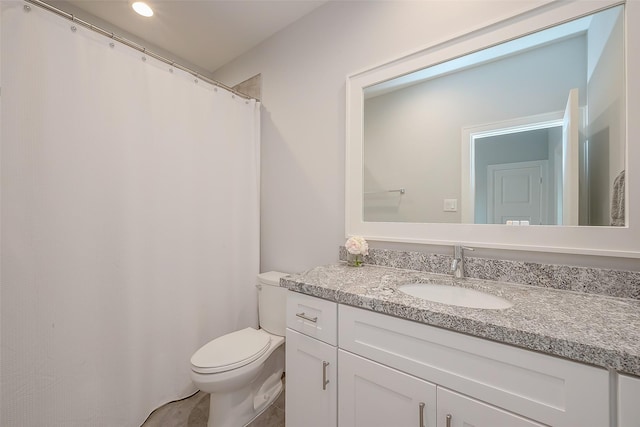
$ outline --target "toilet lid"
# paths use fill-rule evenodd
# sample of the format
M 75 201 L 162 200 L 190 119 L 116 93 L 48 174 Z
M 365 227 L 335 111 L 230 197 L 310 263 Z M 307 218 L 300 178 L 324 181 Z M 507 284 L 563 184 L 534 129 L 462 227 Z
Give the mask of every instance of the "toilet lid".
M 270 334 L 250 327 L 239 331 L 233 332 L 215 339 L 206 344 L 202 347 L 192 356 L 191 361 L 193 370 L 200 373 L 218 373 L 235 369 L 250 363 L 257 359 L 266 352 L 269 347 L 271 339 Z

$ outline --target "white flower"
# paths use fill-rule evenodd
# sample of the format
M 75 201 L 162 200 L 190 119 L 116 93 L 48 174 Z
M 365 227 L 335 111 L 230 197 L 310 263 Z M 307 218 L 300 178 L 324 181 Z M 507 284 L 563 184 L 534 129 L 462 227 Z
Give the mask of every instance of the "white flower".
M 346 241 L 345 246 L 348 252 L 352 254 L 358 255 L 368 255 L 368 244 L 364 238 L 360 236 L 353 236 Z

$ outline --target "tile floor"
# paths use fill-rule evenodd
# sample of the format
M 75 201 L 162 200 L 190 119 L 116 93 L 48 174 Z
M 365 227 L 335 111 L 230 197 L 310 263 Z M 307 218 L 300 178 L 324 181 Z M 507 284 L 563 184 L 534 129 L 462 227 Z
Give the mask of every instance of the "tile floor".
M 209 394 L 200 391 L 187 399 L 176 402 L 169 403 L 155 410 L 143 424 L 141 427 L 206 427 L 209 413 Z M 285 427 L 285 391 L 283 391 L 273 404 L 257 418 L 246 427 Z

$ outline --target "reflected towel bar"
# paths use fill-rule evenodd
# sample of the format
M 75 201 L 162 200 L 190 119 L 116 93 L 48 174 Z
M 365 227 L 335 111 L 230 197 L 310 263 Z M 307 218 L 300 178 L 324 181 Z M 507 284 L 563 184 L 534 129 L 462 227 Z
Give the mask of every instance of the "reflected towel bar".
M 365 192 L 364 195 L 380 194 L 391 193 L 397 192 L 401 194 L 405 194 L 406 190 L 403 188 L 399 188 L 401 189 L 389 190 L 383 191 Z

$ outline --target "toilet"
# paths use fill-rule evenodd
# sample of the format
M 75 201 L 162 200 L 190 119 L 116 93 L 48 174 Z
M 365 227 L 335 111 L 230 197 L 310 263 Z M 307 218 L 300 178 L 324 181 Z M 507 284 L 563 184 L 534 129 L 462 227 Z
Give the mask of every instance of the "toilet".
M 217 338 L 204 345 L 194 353 L 191 359 L 191 379 L 199 389 L 210 394 L 210 407 L 208 427 L 234 427 L 245 426 L 262 413 L 278 397 L 282 390 L 282 376 L 285 364 L 284 335 L 285 335 L 286 289 L 279 287 L 279 279 L 287 274 L 273 271 L 258 275 L 259 330 L 249 327 Z

